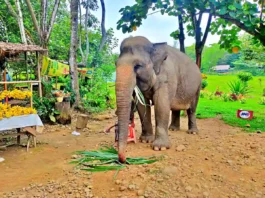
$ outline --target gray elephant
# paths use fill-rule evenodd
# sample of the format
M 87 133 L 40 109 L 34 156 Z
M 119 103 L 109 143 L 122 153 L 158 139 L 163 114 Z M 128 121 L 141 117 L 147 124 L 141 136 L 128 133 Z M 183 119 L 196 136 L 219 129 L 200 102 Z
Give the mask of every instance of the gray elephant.
M 187 110 L 188 120 L 188 133 L 197 133 L 198 129 L 196 123 L 196 111 L 201 85 L 201 73 L 197 66 L 188 56 L 176 49 L 167 45 L 166 43 L 152 43 L 145 37 L 138 36 L 136 37 L 130 37 L 124 40 L 121 44 L 120 51 L 120 55 L 116 63 L 116 97 L 119 135 L 118 146 L 119 159 L 122 163 L 126 161 L 125 153 L 126 149 L 128 130 L 128 124 L 131 106 L 131 98 L 136 84 L 143 94 L 148 105 L 144 106 L 138 103 L 137 108 L 142 125 L 142 133 L 139 139 L 143 142 L 152 142 L 152 146 L 154 150 L 164 150 L 170 148 L 170 142 L 168 136 L 168 125 L 170 130 L 179 130 L 180 124 L 180 110 Z M 155 137 L 153 131 L 151 120 L 151 115 L 150 100 L 154 106 L 155 116 Z M 169 127 L 170 111 L 172 111 L 172 119 L 171 124 Z

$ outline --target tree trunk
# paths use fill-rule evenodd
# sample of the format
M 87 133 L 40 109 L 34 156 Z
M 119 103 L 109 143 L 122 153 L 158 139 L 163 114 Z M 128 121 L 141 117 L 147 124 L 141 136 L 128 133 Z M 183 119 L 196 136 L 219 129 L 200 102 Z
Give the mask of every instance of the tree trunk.
M 183 19 L 181 14 L 178 15 L 179 29 L 180 33 L 179 35 L 180 51 L 184 53 L 185 53 L 185 37 L 183 23 Z
M 201 69 L 202 54 L 202 50 L 198 49 L 196 49 L 196 62 L 197 66 Z
M 17 8 L 18 14 L 18 18 L 17 18 L 20 31 L 22 43 L 27 44 L 27 41 L 25 31 L 23 19 L 22 13 L 19 0 L 16 0 L 15 3 Z
M 57 119 L 58 123 L 66 125 L 64 124 L 70 124 L 71 122 L 71 111 L 70 102 L 58 102 L 56 103 L 55 104 L 55 109 L 59 111 L 60 113 L 60 115 L 56 116 L 56 121 Z
M 10 0 L 5 0 L 5 2 L 11 15 L 15 18 L 18 24 L 20 32 L 21 38 L 21 42 L 27 44 L 26 36 L 25 31 L 23 20 L 22 12 L 21 9 L 19 0 L 16 0 L 15 2 L 18 13 L 18 14 L 15 12 L 12 6 L 9 1 Z
M 71 12 L 71 35 L 70 54 L 69 61 L 70 67 L 71 85 L 72 89 L 75 94 L 75 102 L 74 106 L 76 107 L 79 105 L 80 101 L 80 97 L 78 79 L 78 75 L 76 58 L 77 54 L 78 42 L 78 0 L 71 0 L 70 6 Z
M 90 9 L 89 6 L 89 0 L 87 0 L 86 4 L 86 8 L 85 21 L 85 25 L 86 41 L 86 48 L 83 61 L 82 60 L 83 64 L 85 64 L 86 66 L 88 57 L 89 51 L 89 34 L 88 23 L 88 19 L 90 10 L 88 9 Z
M 107 36 L 105 26 L 105 15 L 106 13 L 104 0 L 100 0 L 102 9 L 102 15 L 101 26 L 102 36 L 100 45 L 99 50 L 99 52 L 101 52 L 105 44 Z

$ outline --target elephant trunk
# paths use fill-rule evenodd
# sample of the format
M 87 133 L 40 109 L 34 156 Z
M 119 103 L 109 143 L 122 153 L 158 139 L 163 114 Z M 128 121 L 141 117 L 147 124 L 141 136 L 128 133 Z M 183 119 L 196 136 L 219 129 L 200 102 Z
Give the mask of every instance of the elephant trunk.
M 119 161 L 123 163 L 126 161 L 125 153 L 126 149 L 128 133 L 128 126 L 130 117 L 131 105 L 131 99 L 134 87 L 135 87 L 136 83 L 136 78 L 134 74 L 133 69 L 131 66 L 126 66 L 122 65 L 117 67 L 116 74 L 116 101 L 117 105 L 118 127 L 119 134 L 118 139 L 118 149 Z

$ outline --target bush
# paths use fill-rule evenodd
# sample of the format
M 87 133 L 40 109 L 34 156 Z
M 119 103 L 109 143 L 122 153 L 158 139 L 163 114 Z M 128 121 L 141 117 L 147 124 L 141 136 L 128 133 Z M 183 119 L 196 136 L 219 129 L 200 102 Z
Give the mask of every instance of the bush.
M 94 73 L 93 78 L 86 83 L 85 83 L 80 87 L 80 91 L 82 99 L 83 104 L 85 109 L 86 110 L 90 112 L 99 112 L 104 110 L 110 107 L 113 108 L 110 101 L 111 100 L 111 96 L 109 86 L 107 82 L 111 72 L 107 72 L 105 71 L 101 68 L 97 68 Z
M 203 79 L 207 79 L 207 75 L 205 74 L 201 74 L 202 78 Z
M 251 73 L 247 72 L 241 72 L 237 74 L 238 78 L 243 82 L 247 83 L 249 80 L 253 79 L 253 75 Z
M 240 81 L 231 81 L 233 82 L 229 82 L 228 85 L 230 89 L 230 91 L 231 93 L 236 95 L 237 96 L 241 95 L 239 94 L 245 95 L 249 93 L 250 92 L 250 88 L 247 84 Z
M 265 89 L 264 87 L 262 96 L 265 96 Z
M 265 97 L 262 97 L 259 102 L 259 104 L 264 105 L 265 105 Z
M 202 80 L 201 89 L 204 90 L 208 85 L 208 81 L 206 80 Z
M 228 94 L 222 94 L 221 97 L 224 102 L 228 102 L 230 99 L 230 95 Z

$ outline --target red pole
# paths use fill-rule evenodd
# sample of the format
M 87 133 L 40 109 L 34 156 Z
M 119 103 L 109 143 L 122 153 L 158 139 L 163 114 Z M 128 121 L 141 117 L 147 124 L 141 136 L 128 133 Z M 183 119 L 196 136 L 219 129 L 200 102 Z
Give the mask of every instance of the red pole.
M 6 81 L 6 69 L 4 69 L 4 72 L 3 77 L 5 83 Z M 7 84 L 4 84 L 4 90 L 7 90 Z M 8 98 L 7 96 L 5 100 L 6 102 L 8 105 Z

